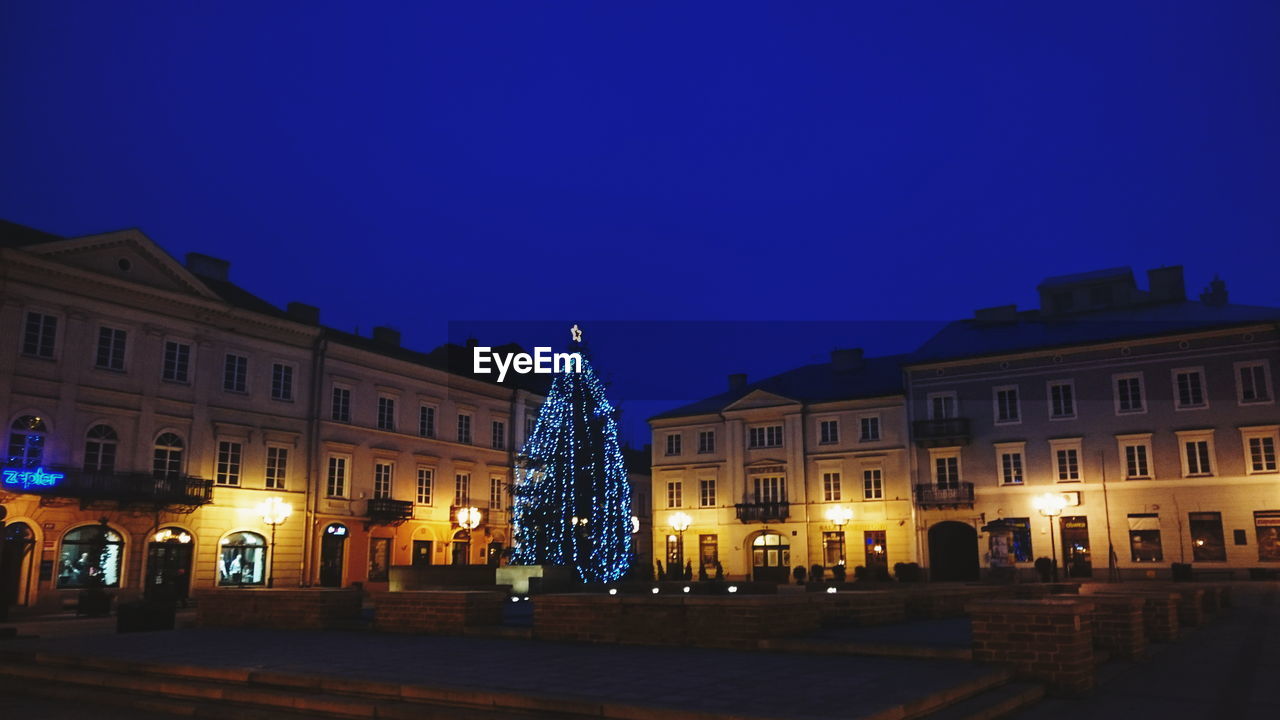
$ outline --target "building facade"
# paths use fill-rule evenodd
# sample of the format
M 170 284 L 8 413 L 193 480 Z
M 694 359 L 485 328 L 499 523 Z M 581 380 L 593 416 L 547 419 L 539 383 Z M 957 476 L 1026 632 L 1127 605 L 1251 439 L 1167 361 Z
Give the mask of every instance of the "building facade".
M 701 566 L 713 575 L 718 562 L 726 577 L 788 581 L 795 566 L 888 567 L 915 559 L 906 409 L 901 387 L 901 357 L 863 358 L 861 350 L 837 350 L 829 363 L 808 366 L 754 383 L 739 375 L 730 376 L 729 392 L 653 417 L 653 548 L 666 567 L 692 564 L 695 576 Z M 678 529 L 684 517 L 690 521 L 687 529 Z
M 316 308 L 294 303 L 283 311 L 231 283 L 226 262 L 194 253 L 181 265 L 136 229 L 78 238 L 63 238 L 0 222 L 0 414 L 7 430 L 0 500 L 5 510 L 1 588 L 8 604 L 47 609 L 66 607 L 88 585 L 105 585 L 124 597 L 156 591 L 185 595 L 192 587 L 382 583 L 391 564 L 496 562 L 509 535 L 504 508 L 514 455 L 542 398 L 523 387 L 480 381 L 458 370 L 448 347 L 427 355 L 400 348 L 396 333 L 383 328 L 371 339 L 323 328 Z M 268 500 L 290 506 L 292 514 L 273 525 L 262 504 Z M 473 529 L 459 528 L 456 504 L 475 509 Z

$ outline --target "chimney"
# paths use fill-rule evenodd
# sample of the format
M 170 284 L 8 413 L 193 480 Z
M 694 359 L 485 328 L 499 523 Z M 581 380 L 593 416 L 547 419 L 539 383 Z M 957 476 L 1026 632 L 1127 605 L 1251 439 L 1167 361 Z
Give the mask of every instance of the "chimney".
M 1209 285 L 1209 286 L 1200 296 L 1201 301 L 1207 306 L 1218 307 L 1228 304 L 1228 294 L 1225 282 L 1216 275 Z
M 863 361 L 863 349 L 859 348 L 851 348 L 849 349 L 835 349 L 830 352 L 832 366 L 834 370 L 846 372 L 855 371 L 861 368 Z
M 728 375 L 728 388 L 730 392 L 742 390 L 747 385 L 747 374 L 743 373 L 736 373 Z
M 375 342 L 399 348 L 401 340 L 401 335 L 400 331 L 390 327 L 384 326 L 375 326 L 372 332 L 372 338 Z
M 185 267 L 194 274 L 222 281 L 229 281 L 229 261 L 199 253 L 191 252 L 186 255 Z
M 467 349 L 473 349 L 479 346 L 479 340 L 473 337 L 467 339 L 465 344 Z
M 1016 304 L 1006 305 L 979 309 L 974 311 L 974 317 L 975 321 L 981 324 L 991 324 L 1012 323 L 1017 321 L 1017 308 Z
M 294 301 L 288 303 L 286 307 L 286 312 L 289 317 L 294 320 L 305 324 L 314 325 L 320 325 L 320 312 L 319 308 L 311 305 Z
M 1183 267 L 1179 265 L 1148 270 L 1148 281 L 1151 300 L 1158 302 L 1174 302 L 1186 300 L 1186 295 L 1183 274 Z

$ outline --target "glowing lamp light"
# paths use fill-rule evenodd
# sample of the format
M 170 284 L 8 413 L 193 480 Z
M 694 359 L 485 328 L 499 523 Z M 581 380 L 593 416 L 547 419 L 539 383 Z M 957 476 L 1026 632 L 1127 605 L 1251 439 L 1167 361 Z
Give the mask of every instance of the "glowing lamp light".
M 270 497 L 258 505 L 258 511 L 264 523 L 273 527 L 280 524 L 284 523 L 292 513 L 292 506 L 287 502 L 278 497 Z
M 669 522 L 672 529 L 678 533 L 682 533 L 689 528 L 692 522 L 692 518 L 687 514 L 683 512 L 676 512 L 670 516 Z
M 829 594 L 836 594 L 838 591 L 838 589 L 834 587 L 828 587 L 825 591 Z
M 1049 492 L 1033 498 L 1032 503 L 1033 507 L 1046 517 L 1055 517 L 1061 514 L 1064 509 L 1067 505 L 1067 499 L 1060 493 L 1053 493 Z
M 726 589 L 730 593 L 737 593 L 739 588 L 735 585 L 731 585 Z
M 686 593 L 690 593 L 691 591 L 691 587 L 687 585 L 683 587 L 683 592 Z
M 654 587 L 651 591 L 652 594 L 658 594 L 660 593 L 660 589 L 658 587 Z
M 617 595 L 617 589 L 615 588 L 611 588 L 608 590 L 608 594 L 612 596 Z
M 456 516 L 456 521 L 459 527 L 469 531 L 475 529 L 481 524 L 482 518 L 482 513 L 480 509 L 476 507 L 465 507 L 458 510 Z
M 631 520 L 632 534 L 637 534 L 640 530 L 640 519 L 637 515 L 632 515 Z
M 827 510 L 826 515 L 827 520 L 833 523 L 838 527 L 842 527 L 852 519 L 854 513 L 848 508 L 839 505 L 831 507 Z

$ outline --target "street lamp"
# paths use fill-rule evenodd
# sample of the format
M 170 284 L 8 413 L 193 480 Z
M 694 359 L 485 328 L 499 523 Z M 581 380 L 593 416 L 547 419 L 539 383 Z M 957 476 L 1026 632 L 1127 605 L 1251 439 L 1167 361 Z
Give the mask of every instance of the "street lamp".
M 826 515 L 827 519 L 837 527 L 839 534 L 839 564 L 842 566 L 846 565 L 846 545 L 843 527 L 851 520 L 853 514 L 851 510 L 843 506 L 838 505 L 832 507 L 827 510 Z
M 476 529 L 480 524 L 482 520 L 482 513 L 480 509 L 476 507 L 466 507 L 457 509 L 456 520 L 459 527 L 468 531 Z
M 276 548 L 276 530 L 277 526 L 284 523 L 292 513 L 291 505 L 278 497 L 270 497 L 257 506 L 263 522 L 271 527 L 271 542 L 270 540 L 267 586 L 269 588 L 273 587 L 274 575 L 274 552 Z
M 692 520 L 688 514 L 681 512 L 676 512 L 670 516 L 670 526 L 677 534 L 677 570 L 682 573 L 685 566 L 683 550 L 683 533 L 690 527 Z
M 1049 519 L 1052 560 L 1052 579 L 1055 583 L 1059 580 L 1058 570 L 1054 519 L 1062 513 L 1068 503 L 1062 494 L 1049 492 L 1033 498 L 1032 503 L 1034 508 Z

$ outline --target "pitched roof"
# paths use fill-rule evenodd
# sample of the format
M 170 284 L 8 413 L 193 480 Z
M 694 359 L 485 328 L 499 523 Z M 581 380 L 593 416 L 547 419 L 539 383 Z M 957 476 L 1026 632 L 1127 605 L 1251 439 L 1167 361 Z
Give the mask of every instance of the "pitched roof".
M 865 358 L 862 364 L 857 370 L 839 370 L 829 362 L 802 366 L 720 394 L 652 416 L 650 420 L 717 413 L 753 392 L 760 390 L 808 404 L 863 398 L 890 396 L 904 392 L 901 369 L 905 355 Z
M 0 247 L 18 247 L 65 239 L 59 236 L 15 223 L 0 219 Z
M 909 356 L 904 364 L 911 365 L 972 357 L 988 356 L 1150 337 L 1227 327 L 1280 321 L 1280 308 L 1232 304 L 1214 305 L 1189 300 L 1179 302 L 1157 303 L 1072 315 L 1043 315 L 1038 309 L 1019 312 L 1011 322 L 995 323 L 966 319 L 950 323 Z
M 1118 278 L 1127 278 L 1132 280 L 1134 271 L 1129 267 L 1117 267 L 1072 274 L 1048 277 L 1037 286 L 1041 289 L 1058 286 L 1073 285 L 1086 282 Z

